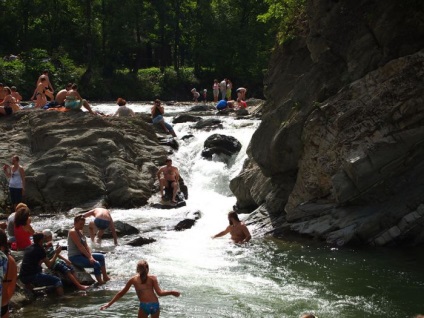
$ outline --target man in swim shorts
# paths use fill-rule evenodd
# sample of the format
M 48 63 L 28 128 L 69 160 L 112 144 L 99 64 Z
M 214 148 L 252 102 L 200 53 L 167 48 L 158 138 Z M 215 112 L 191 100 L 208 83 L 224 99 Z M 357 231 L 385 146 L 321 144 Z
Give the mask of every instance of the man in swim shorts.
M 158 170 L 157 175 L 159 182 L 160 186 L 160 190 L 162 198 L 164 197 L 164 188 L 169 188 L 173 190 L 173 193 L 171 202 L 173 203 L 177 203 L 176 199 L 176 195 L 178 191 L 179 187 L 179 180 L 180 176 L 179 173 L 178 168 L 172 166 L 172 159 L 168 158 L 166 160 L 166 165 L 162 167 Z M 163 178 L 162 176 L 163 173 Z
M 94 216 L 94 220 L 89 223 L 89 227 L 90 237 L 93 242 L 95 241 L 95 237 L 97 236 L 97 243 L 101 243 L 101 240 L 105 230 L 109 228 L 112 234 L 114 241 L 114 245 L 118 245 L 117 235 L 113 220 L 108 209 L 102 208 L 96 208 L 89 211 L 84 214 L 84 219 L 90 216 Z

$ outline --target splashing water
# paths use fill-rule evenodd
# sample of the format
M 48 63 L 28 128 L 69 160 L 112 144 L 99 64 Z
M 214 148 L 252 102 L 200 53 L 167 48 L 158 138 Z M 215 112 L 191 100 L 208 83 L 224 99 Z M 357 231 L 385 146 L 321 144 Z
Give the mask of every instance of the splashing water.
M 304 312 L 313 312 L 322 317 L 409 317 L 423 310 L 421 297 L 424 293 L 424 275 L 420 265 L 424 258 L 417 250 L 402 251 L 337 249 L 321 245 L 289 243 L 268 238 L 254 238 L 245 246 L 234 245 L 228 237 L 210 239 L 227 226 L 227 214 L 236 201 L 229 188 L 229 181 L 239 173 L 246 157 L 246 148 L 259 122 L 254 120 L 236 120 L 220 117 L 223 122 L 223 129 L 210 132 L 192 131 L 190 123 L 174 125 L 175 131 L 179 137 L 193 133 L 194 137 L 184 141 L 180 140 L 180 148 L 173 156 L 173 163 L 177 166 L 189 189 L 189 197 L 186 207 L 173 210 L 160 210 L 149 207 L 127 210 L 111 210 L 113 218 L 129 223 L 140 229 L 140 236 L 154 238 L 156 242 L 140 247 L 125 246 L 125 241 L 135 237 L 120 238 L 120 245 L 115 248 L 110 240 L 104 240 L 102 248 L 107 251 L 106 264 L 112 278 L 106 285 L 91 291 L 84 296 L 77 292 L 68 291 L 66 296 L 58 300 L 53 296 L 40 300 L 18 312 L 16 316 L 41 317 L 69 317 L 75 315 L 82 317 L 133 317 L 137 315 L 138 301 L 133 289 L 106 311 L 99 311 L 99 307 L 111 299 L 134 273 L 137 261 L 145 258 L 149 263 L 151 273 L 158 276 L 162 289 L 175 289 L 181 292 L 181 298 L 167 297 L 160 298 L 162 317 L 297 317 Z M 209 161 L 202 159 L 200 154 L 207 137 L 215 133 L 230 135 L 239 140 L 243 146 L 239 154 L 233 158 L 228 166 L 218 160 Z M 72 225 L 72 220 L 63 215 L 50 219 L 34 219 L 34 229 L 39 230 L 46 228 L 54 229 L 64 225 L 69 229 Z M 178 222 L 198 211 L 202 216 L 191 229 L 178 233 L 172 229 Z M 117 107 L 110 104 L 97 104 L 93 108 L 109 114 L 115 113 Z M 149 112 L 151 106 L 144 104 L 129 104 L 137 112 Z M 167 114 L 183 112 L 187 107 L 166 107 Z

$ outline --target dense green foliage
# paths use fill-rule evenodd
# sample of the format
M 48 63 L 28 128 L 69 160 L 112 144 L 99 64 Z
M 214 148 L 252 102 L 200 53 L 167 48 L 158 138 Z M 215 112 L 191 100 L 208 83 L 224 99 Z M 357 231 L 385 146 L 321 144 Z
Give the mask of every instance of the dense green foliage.
M 25 96 L 31 95 L 36 80 L 43 69 L 50 69 L 52 84 L 59 89 L 70 81 L 80 83 L 83 96 L 94 99 L 113 99 L 120 96 L 130 99 L 151 99 L 156 96 L 166 99 L 189 99 L 192 86 L 199 89 L 207 88 L 210 94 L 213 79 L 231 78 L 235 86 L 247 86 L 251 95 L 260 97 L 262 93 L 262 78 L 277 36 L 279 40 L 292 35 L 289 31 L 294 21 L 303 7 L 304 0 L 157 0 L 153 1 L 139 0 L 9 0 L 0 2 L 0 29 L 3 35 L 0 44 L 1 56 L 18 55 L 18 59 L 10 61 L 0 60 L 0 81 L 8 85 L 16 85 Z

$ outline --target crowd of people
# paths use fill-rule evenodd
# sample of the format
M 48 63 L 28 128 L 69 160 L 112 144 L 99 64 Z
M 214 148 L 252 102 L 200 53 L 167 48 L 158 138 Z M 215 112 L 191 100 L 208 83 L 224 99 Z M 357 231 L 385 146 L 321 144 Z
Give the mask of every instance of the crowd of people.
M 7 297 L 3 297 L 3 305 L 7 304 L 13 294 L 14 287 L 18 278 L 29 289 L 36 287 L 48 286 L 55 289 L 57 295 L 64 295 L 64 290 L 61 278 L 51 273 L 57 273 L 68 279 L 77 289 L 85 291 L 90 287 L 80 283 L 75 273 L 75 267 L 82 268 L 92 268 L 98 285 L 104 284 L 111 279 L 107 274 L 105 255 L 91 250 L 83 231 L 87 218 L 91 219 L 88 225 L 88 230 L 91 241 L 95 244 L 100 244 L 105 230 L 110 229 L 115 245 L 118 245 L 118 238 L 113 220 L 110 211 L 102 207 L 95 208 L 74 217 L 73 227 L 68 231 L 67 246 L 67 258 L 60 254 L 65 247 L 53 244 L 54 237 L 51 229 L 34 229 L 31 223 L 31 212 L 27 205 L 23 203 L 25 190 L 25 170 L 20 164 L 19 156 L 14 155 L 11 160 L 12 165 L 4 165 L 3 170 L 9 181 L 10 198 L 14 212 L 10 214 L 6 222 L 0 222 L 0 282 L 2 279 L 3 291 L 8 292 Z M 177 291 L 165 291 L 160 288 L 156 276 L 150 275 L 147 262 L 143 260 L 137 264 L 137 274 L 131 278 L 122 290 L 107 304 L 100 309 L 106 309 L 123 296 L 132 285 L 135 289 L 140 302 L 139 317 L 159 317 L 159 304 L 157 296 L 173 295 L 177 297 L 181 294 Z M 179 188 L 179 169 L 172 165 L 172 159 L 167 158 L 165 165 L 158 169 L 157 176 L 159 182 L 161 196 L 164 192 L 167 187 L 172 194 L 171 202 L 176 203 L 176 195 Z M 228 218 L 230 225 L 223 231 L 212 237 L 216 238 L 229 234 L 235 243 L 247 243 L 251 238 L 249 231 L 244 223 L 240 221 L 236 212 L 230 212 Z M 23 259 L 18 273 L 16 264 L 9 250 L 23 251 Z M 43 272 L 42 264 L 53 272 Z

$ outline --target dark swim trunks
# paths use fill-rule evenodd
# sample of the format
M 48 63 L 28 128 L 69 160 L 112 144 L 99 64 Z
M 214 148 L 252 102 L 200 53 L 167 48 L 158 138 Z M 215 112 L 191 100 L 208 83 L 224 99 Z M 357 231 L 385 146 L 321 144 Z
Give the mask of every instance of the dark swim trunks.
M 146 315 L 152 315 L 158 312 L 160 308 L 159 303 L 157 302 L 140 302 L 139 307 Z
M 95 218 L 94 222 L 95 226 L 99 229 L 104 230 L 108 228 L 110 224 L 110 222 L 111 221 L 98 218 Z

